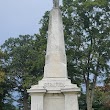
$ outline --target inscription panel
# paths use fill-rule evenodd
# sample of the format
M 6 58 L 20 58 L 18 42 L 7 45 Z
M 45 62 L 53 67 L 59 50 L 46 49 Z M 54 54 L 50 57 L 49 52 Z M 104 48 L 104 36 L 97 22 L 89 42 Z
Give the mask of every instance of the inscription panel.
M 55 82 L 57 83 L 44 83 L 44 87 L 64 87 L 64 84 L 63 83 L 59 83 Z
M 46 94 L 44 98 L 44 110 L 65 110 L 65 104 L 64 95 L 60 94 L 54 94 L 48 95 L 50 94 Z

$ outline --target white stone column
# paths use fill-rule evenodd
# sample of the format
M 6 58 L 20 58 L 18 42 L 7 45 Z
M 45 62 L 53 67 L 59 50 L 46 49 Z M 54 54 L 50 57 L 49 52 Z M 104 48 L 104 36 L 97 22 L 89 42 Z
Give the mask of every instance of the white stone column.
M 61 12 L 59 8 L 58 7 L 56 8 L 54 7 L 50 12 L 49 20 L 48 33 L 47 48 L 45 61 L 44 74 L 44 78 L 67 78 L 67 63 L 65 51 L 65 45 L 64 38 L 63 25 Z
M 78 97 L 77 93 L 71 92 L 72 93 L 68 92 L 70 93 L 64 93 L 65 97 L 65 110 L 79 110 L 78 101 Z
M 44 110 L 43 106 L 44 98 L 44 93 L 31 93 L 31 110 Z

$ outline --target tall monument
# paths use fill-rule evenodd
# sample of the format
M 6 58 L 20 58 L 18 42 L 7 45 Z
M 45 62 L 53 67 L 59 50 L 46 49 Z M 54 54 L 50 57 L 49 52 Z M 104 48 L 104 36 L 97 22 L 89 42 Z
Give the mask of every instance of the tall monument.
M 53 0 L 53 8 L 50 12 L 49 21 L 48 33 L 47 48 L 45 59 L 44 76 L 42 80 L 38 82 L 38 85 L 34 85 L 28 90 L 28 94 L 29 92 L 31 96 L 31 110 L 79 110 L 78 103 L 78 93 L 80 90 L 77 86 L 76 84 L 72 84 L 70 80 L 68 79 L 67 70 L 67 63 L 65 50 L 64 35 L 63 28 L 62 17 L 61 12 L 59 8 L 59 0 Z

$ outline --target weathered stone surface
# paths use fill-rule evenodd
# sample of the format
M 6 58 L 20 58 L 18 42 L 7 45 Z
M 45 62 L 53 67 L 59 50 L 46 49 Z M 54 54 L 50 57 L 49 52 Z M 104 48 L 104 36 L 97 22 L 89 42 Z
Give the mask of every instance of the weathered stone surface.
M 31 87 L 32 88 L 27 91 L 30 93 L 31 97 L 31 110 L 79 110 L 78 105 L 78 101 L 77 96 L 78 98 L 78 93 L 80 90 L 77 86 L 76 84 L 72 84 L 70 80 L 68 79 L 67 70 L 67 63 L 65 51 L 64 35 L 63 30 L 63 26 L 61 13 L 58 5 L 59 1 L 60 0 L 54 0 L 54 6 L 50 13 L 49 22 L 48 35 L 47 48 L 45 60 L 44 74 L 44 78 L 40 81 L 39 80 L 38 85 L 35 85 Z
M 78 98 L 77 94 L 76 94 L 73 92 L 74 93 L 68 92 L 66 93 L 65 94 L 65 109 L 63 110 L 79 110 L 78 103 L 78 101 L 77 96 Z
M 59 0 L 53 0 L 53 7 L 59 7 Z
M 61 13 L 59 8 L 53 8 L 50 13 L 49 21 L 48 36 L 47 44 L 46 59 L 45 59 L 46 61 L 44 69 L 44 77 L 47 78 L 52 77 L 50 78 L 60 77 L 67 78 L 67 64 L 65 50 L 64 36 L 63 29 L 63 25 L 62 20 Z
M 44 102 L 43 104 L 44 98 L 44 94 L 42 93 L 31 93 L 31 110 L 44 110 Z
M 62 93 L 58 94 L 60 93 L 56 94 L 45 94 L 44 99 L 44 106 L 45 110 L 65 110 L 65 102 L 64 97 L 65 99 L 64 94 L 60 94 Z

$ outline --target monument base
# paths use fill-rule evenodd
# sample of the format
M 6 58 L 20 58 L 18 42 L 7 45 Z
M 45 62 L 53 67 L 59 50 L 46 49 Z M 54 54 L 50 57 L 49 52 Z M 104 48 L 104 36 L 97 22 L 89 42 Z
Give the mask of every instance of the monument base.
M 80 90 L 77 86 L 76 84 L 71 84 L 71 81 L 69 79 L 63 78 L 45 78 L 40 81 L 39 81 L 38 85 L 35 85 L 31 87 L 32 88 L 28 90 L 28 94 L 29 92 L 31 96 L 31 110 L 79 110 L 78 105 L 78 94 Z

